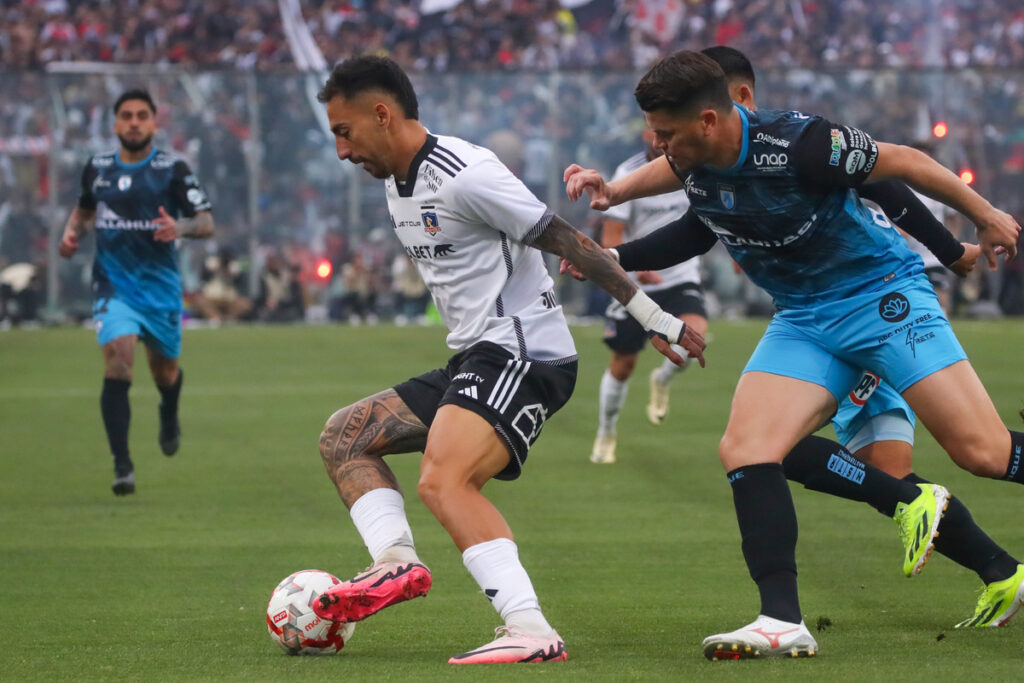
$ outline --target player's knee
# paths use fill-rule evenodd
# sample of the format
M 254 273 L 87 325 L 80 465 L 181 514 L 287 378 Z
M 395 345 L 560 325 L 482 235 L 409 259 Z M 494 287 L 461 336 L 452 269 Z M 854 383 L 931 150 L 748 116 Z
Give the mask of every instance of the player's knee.
M 132 363 L 130 357 L 126 357 L 122 354 L 112 353 L 105 356 L 105 378 L 121 380 L 130 382 L 132 379 Z
M 357 422 L 364 423 L 370 407 L 364 403 L 360 402 L 343 408 L 332 414 L 326 422 L 320 436 L 319 445 L 320 454 L 326 465 L 337 462 L 340 455 L 345 455 L 355 444 L 358 428 L 353 426 Z
M 982 434 L 975 434 L 963 439 L 958 443 L 947 449 L 953 459 L 960 467 L 977 476 L 993 478 L 1002 478 L 1006 471 L 1010 448 L 1009 433 L 1003 428 L 998 433 Z

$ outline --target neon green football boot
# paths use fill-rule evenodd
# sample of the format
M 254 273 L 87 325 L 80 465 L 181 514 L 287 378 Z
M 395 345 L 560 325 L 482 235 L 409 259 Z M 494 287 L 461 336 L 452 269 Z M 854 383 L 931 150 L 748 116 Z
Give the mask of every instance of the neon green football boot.
M 917 484 L 922 493 L 910 503 L 899 502 L 893 518 L 898 523 L 898 532 L 905 549 L 903 568 L 904 573 L 908 578 L 917 575 L 927 562 L 934 547 L 934 541 L 938 536 L 938 527 L 944 512 L 948 505 L 949 493 L 943 486 L 932 484 Z
M 980 594 L 974 615 L 970 618 L 956 624 L 955 628 L 976 627 L 995 627 L 1007 625 L 1010 620 L 1024 604 L 1024 564 L 1017 566 L 1017 572 L 1007 579 L 988 584 Z

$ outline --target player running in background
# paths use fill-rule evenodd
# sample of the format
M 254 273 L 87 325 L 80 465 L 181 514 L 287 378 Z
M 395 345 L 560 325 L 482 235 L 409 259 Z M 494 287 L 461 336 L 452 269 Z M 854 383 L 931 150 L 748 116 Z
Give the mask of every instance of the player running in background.
M 96 228 L 96 252 L 93 268 L 93 318 L 105 365 L 101 412 L 114 462 L 115 477 L 111 488 L 116 496 L 135 492 L 134 467 L 127 448 L 130 418 L 129 390 L 132 380 L 135 346 L 140 337 L 145 344 L 152 376 L 161 395 L 159 443 L 164 455 L 173 456 L 181 445 L 178 406 L 183 374 L 179 366 L 183 296 L 175 240 L 179 238 L 207 238 L 215 231 L 210 202 L 187 164 L 154 147 L 152 141 L 157 129 L 156 106 L 146 90 L 128 90 L 114 102 L 114 132 L 120 140 L 120 151 L 95 155 L 84 167 L 78 204 L 68 219 L 59 249 L 62 257 L 69 258 L 78 250 L 80 237 Z
M 544 616 L 505 519 L 480 490 L 490 479 L 516 480 L 546 420 L 568 400 L 576 380 L 576 350 L 560 306 L 556 303 L 540 249 L 569 258 L 657 334 L 652 341 L 661 352 L 681 363 L 668 341 L 677 342 L 702 361 L 702 337 L 653 303 L 599 246 L 552 213 L 489 151 L 458 138 L 431 134 L 419 121 L 417 97 L 407 76 L 393 60 L 360 56 L 336 66 L 318 97 L 325 105 L 339 158 L 361 166 L 384 183 L 395 234 L 416 264 L 449 331 L 448 344 L 456 353 L 446 367 L 428 372 L 341 409 L 329 418 L 319 441 L 322 460 L 374 561 L 365 572 L 324 593 L 314 607 L 320 617 L 345 622 L 362 620 L 387 606 L 426 594 L 433 578 L 417 556 L 398 481 L 382 456 L 423 450 L 417 493 L 453 539 L 467 568 L 504 622 L 494 642 L 449 659 L 452 664 L 561 661 L 566 658 L 565 644 Z
M 604 343 L 612 350 L 612 358 L 600 381 L 598 430 L 590 457 L 591 462 L 601 464 L 614 463 L 617 437 L 617 422 L 627 396 L 629 380 L 635 368 L 639 352 L 646 346 L 647 336 L 642 327 L 626 313 L 621 304 L 613 300 L 606 311 Z M 700 259 L 696 258 L 663 270 L 638 272 L 633 276 L 640 288 L 665 310 L 683 320 L 685 324 L 704 336 L 707 329 L 707 318 L 700 278 Z M 642 237 L 684 213 L 689 205 L 685 192 L 681 191 L 630 201 L 609 209 L 603 222 L 601 241 L 604 248 L 614 247 L 627 239 Z M 666 358 L 649 376 L 650 394 L 645 413 L 652 424 L 659 425 L 668 413 L 670 381 L 685 368 Z M 643 132 L 645 151 L 632 156 L 617 167 L 613 178 L 621 177 L 661 155 L 651 144 L 653 135 L 646 127 Z M 677 349 L 685 359 L 686 353 L 681 348 Z
M 1024 483 L 1024 434 L 1006 429 L 941 311 L 921 263 L 895 231 L 877 230 L 872 216 L 852 190 L 871 180 L 899 179 L 961 211 L 977 225 L 981 249 L 992 267 L 1002 250 L 1014 257 L 1020 227 L 936 162 L 911 148 L 876 142 L 862 131 L 798 112 L 760 110 L 753 112 L 732 102 L 723 70 L 700 52 L 680 51 L 662 60 L 642 78 L 635 93 L 668 163 L 657 160 L 615 183 L 605 183 L 598 173 L 572 165 L 565 171 L 569 198 L 589 194 L 592 208 L 602 210 L 626 200 L 685 187 L 692 206 L 683 219 L 618 252 L 623 266 L 630 270 L 660 268 L 705 252 L 719 239 L 751 279 L 774 296 L 777 312 L 739 380 L 719 452 L 732 486 L 745 560 L 762 597 L 760 617 L 742 629 L 705 638 L 704 651 L 708 658 L 813 654 L 818 646 L 801 619 L 796 576 L 796 518 L 781 462 L 798 444 L 829 419 L 866 368 L 898 390 L 955 462 L 977 475 Z M 860 463 L 838 444 L 823 438 L 805 442 L 818 489 L 871 504 L 901 520 L 911 574 L 923 565 L 947 495 L 942 487 L 910 484 Z
M 929 482 L 913 472 L 914 414 L 902 397 L 874 373 L 865 372 L 850 393 L 842 402 L 832 420 L 839 442 L 859 460 L 873 465 L 893 476 L 917 484 Z M 970 512 L 958 498 L 951 496 L 935 546 L 937 551 L 976 573 L 985 585 L 979 596 L 974 614 L 956 625 L 977 627 L 1000 626 L 1008 623 L 1024 602 L 1024 565 L 993 541 L 974 521 Z M 940 294 L 950 291 L 950 276 L 954 273 L 963 277 L 973 269 L 980 252 L 976 245 L 960 243 L 946 230 L 942 221 L 949 211 L 945 205 L 913 192 L 896 180 L 861 185 L 859 194 L 876 205 L 888 216 L 894 216 L 914 252 L 923 256 L 925 273 L 935 290 L 944 311 L 947 307 Z M 756 110 L 753 66 L 740 51 L 722 45 L 702 50 L 723 68 L 732 100 L 752 110 Z M 782 461 L 788 478 L 800 480 L 813 489 L 815 482 L 808 479 L 806 464 L 803 460 L 805 449 L 815 450 L 815 437 L 809 437 Z M 944 257 L 945 263 L 920 241 L 907 231 L 912 231 Z M 877 217 L 881 227 L 886 222 L 884 217 Z

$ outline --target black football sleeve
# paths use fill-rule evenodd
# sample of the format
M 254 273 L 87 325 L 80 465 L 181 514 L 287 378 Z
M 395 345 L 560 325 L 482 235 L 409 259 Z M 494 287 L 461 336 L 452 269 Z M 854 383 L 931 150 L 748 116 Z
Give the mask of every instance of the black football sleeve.
M 195 216 L 199 211 L 210 211 L 212 206 L 205 192 L 200 186 L 196 177 L 192 172 L 186 162 L 178 159 L 174 165 L 170 189 L 176 205 L 182 216 L 190 218 Z
M 963 256 L 966 248 L 945 227 L 904 183 L 892 179 L 883 182 L 863 184 L 858 190 L 860 197 L 877 203 L 891 222 L 921 242 L 943 265 L 948 267 Z
M 650 270 L 660 270 L 678 264 L 705 253 L 711 249 L 717 239 L 714 233 L 701 222 L 693 210 L 689 209 L 683 216 L 639 239 L 624 243 L 616 247 L 622 268 L 627 271 Z
M 92 186 L 98 174 L 97 170 L 93 165 L 92 160 L 84 166 L 81 181 L 81 190 L 78 201 L 78 207 L 90 211 L 94 211 L 97 207 L 97 201 L 92 191 Z

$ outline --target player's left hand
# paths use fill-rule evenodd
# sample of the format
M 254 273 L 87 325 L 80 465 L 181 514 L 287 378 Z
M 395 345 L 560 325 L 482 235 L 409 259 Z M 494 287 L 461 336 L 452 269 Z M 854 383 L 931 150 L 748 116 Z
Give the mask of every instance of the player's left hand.
M 705 367 L 705 360 L 702 353 L 706 347 L 706 343 L 702 335 L 694 330 L 691 326 L 684 324 L 682 333 L 676 344 L 683 347 L 688 353 L 689 357 L 696 358 L 701 367 Z M 650 341 L 655 348 L 677 366 L 684 366 L 685 360 L 673 350 L 670 343 L 663 337 L 655 334 L 651 336 Z
M 959 259 L 949 266 L 949 269 L 959 277 L 965 277 L 974 269 L 981 254 L 981 249 L 978 245 L 962 242 L 965 249 L 964 254 Z
M 161 242 L 172 242 L 180 236 L 177 233 L 175 220 L 165 211 L 164 207 L 160 206 L 158 210 L 160 215 L 152 222 L 158 226 L 153 235 L 154 240 Z
M 1017 255 L 1017 242 L 1020 236 L 1021 228 L 1012 216 L 993 207 L 986 215 L 975 221 L 977 228 L 980 250 L 985 256 L 992 271 L 996 270 L 998 265 L 997 256 L 1004 253 L 1009 260 Z

